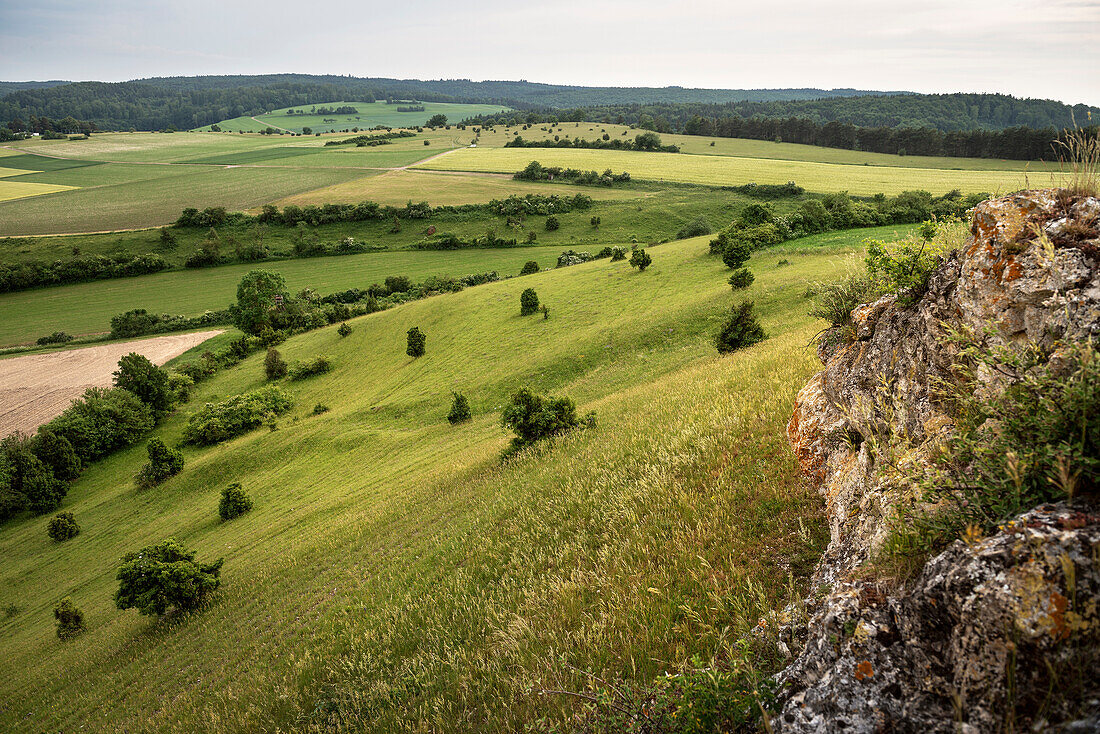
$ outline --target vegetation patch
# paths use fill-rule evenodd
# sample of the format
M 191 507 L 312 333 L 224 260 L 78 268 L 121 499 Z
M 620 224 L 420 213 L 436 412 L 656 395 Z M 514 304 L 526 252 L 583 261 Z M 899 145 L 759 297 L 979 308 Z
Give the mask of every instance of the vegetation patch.
M 225 441 L 255 428 L 290 409 L 291 401 L 281 388 L 271 385 L 216 403 L 208 403 L 190 418 L 183 431 L 183 439 L 187 444 L 210 445 Z

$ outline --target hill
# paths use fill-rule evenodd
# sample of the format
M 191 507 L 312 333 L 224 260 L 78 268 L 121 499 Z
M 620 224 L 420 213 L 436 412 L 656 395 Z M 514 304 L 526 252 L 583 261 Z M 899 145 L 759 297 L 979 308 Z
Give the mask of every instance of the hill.
M 713 330 L 733 301 L 723 267 L 699 238 L 652 248 L 653 265 L 643 273 L 603 260 L 434 297 L 354 320 L 347 339 L 331 327 L 295 337 L 279 347 L 290 361 L 329 353 L 336 370 L 311 380 L 285 384 L 296 406 L 276 425 L 211 448 L 186 448 L 184 472 L 157 489 L 138 492 L 131 481 L 145 457 L 143 444 L 117 454 L 86 471 L 64 501 L 83 529 L 75 539 L 56 545 L 45 536 L 45 517 L 15 521 L 0 532 L 1 650 L 11 673 L 3 677 L 0 726 L 42 729 L 251 729 L 412 730 L 428 720 L 441 730 L 515 731 L 543 716 L 559 720 L 575 710 L 573 698 L 538 696 L 531 688 L 581 690 L 591 673 L 646 684 L 665 671 L 687 670 L 754 625 L 764 609 L 799 591 L 823 543 L 819 499 L 800 479 L 781 432 L 797 387 L 815 368 L 805 344 L 818 327 L 806 313 L 805 282 L 843 269 L 836 249 L 801 247 L 761 252 L 750 264 L 758 278 L 746 295 L 756 300 L 769 340 L 726 358 L 714 354 Z M 115 570 L 123 553 L 174 535 L 207 560 L 224 555 L 223 585 L 212 604 L 193 615 L 156 622 L 114 608 Z M 520 384 L 574 398 L 580 411 L 596 410 L 599 424 L 503 463 L 499 407 Z M 202 383 L 192 401 L 153 433 L 175 444 L 189 416 L 205 404 L 263 384 L 262 354 Z M 50 609 L 66 593 L 85 611 L 88 631 L 67 645 L 55 638 Z M 218 493 L 234 480 L 256 501 L 253 512 L 229 523 L 217 521 Z M 445 418 L 452 390 L 465 392 L 474 410 L 472 423 L 450 427 Z M 519 316 L 519 292 L 532 286 L 550 309 L 550 318 Z M 415 360 L 405 356 L 405 331 L 415 324 L 427 334 L 427 355 Z
M 586 87 L 502 81 L 438 80 L 431 81 L 288 74 L 271 75 L 150 78 L 116 83 L 94 82 L 67 83 L 49 88 L 28 88 L 0 97 L 0 120 L 27 119 L 32 115 L 59 119 L 69 116 L 92 122 L 103 129 L 155 130 L 173 126 L 179 129 L 196 128 L 230 118 L 255 115 L 278 108 L 316 104 L 325 100 L 348 99 L 367 102 L 385 98 L 414 99 L 426 101 L 498 104 L 523 107 L 561 107 L 641 102 L 724 102 L 734 100 L 770 100 L 803 99 L 873 93 L 862 90 L 712 90 L 677 87 L 655 88 Z

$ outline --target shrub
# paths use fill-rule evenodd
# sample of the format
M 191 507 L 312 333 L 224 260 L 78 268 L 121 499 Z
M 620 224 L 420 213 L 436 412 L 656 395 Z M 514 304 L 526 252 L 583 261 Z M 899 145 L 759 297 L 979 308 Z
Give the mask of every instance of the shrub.
M 728 280 L 729 284 L 733 290 L 743 289 L 749 287 L 754 281 L 754 275 L 746 268 L 741 268 L 732 273 Z
M 285 303 L 288 298 L 284 277 L 280 274 L 263 270 L 252 270 L 243 277 L 237 287 L 237 303 L 232 306 L 230 311 L 234 324 L 247 334 L 259 334 L 266 328 L 272 328 L 272 316 L 280 299 Z
M 513 453 L 537 441 L 559 434 L 577 427 L 580 423 L 577 418 L 575 404 L 567 397 L 555 398 L 543 397 L 524 387 L 513 395 L 510 402 L 502 411 L 501 422 L 504 427 L 512 429 L 515 435 L 506 454 Z
M 219 515 L 224 522 L 236 518 L 252 509 L 254 504 L 244 491 L 240 483 L 233 483 L 223 489 L 219 505 Z
M 187 403 L 190 397 L 190 393 L 195 383 L 194 379 L 188 375 L 178 372 L 170 372 L 168 376 L 168 384 L 171 401 L 175 404 Z
M 526 240 L 529 244 L 537 241 L 537 233 L 533 231 L 530 231 L 527 233 Z
M 67 439 L 82 461 L 89 462 L 120 448 L 133 444 L 153 427 L 155 420 L 152 410 L 129 390 L 119 389 L 89 388 L 80 399 L 76 401 L 58 417 L 46 424 L 47 429 Z
M 652 260 L 651 256 L 642 248 L 638 248 L 633 251 L 630 260 L 630 265 L 633 267 L 638 268 L 639 271 L 643 271 L 651 264 Z
M 937 267 L 944 250 L 926 242 L 902 242 L 891 245 L 878 240 L 867 240 L 866 270 L 882 292 L 898 294 L 899 305 L 906 306 L 916 302 L 926 291 L 930 277 Z
M 147 444 L 147 452 L 149 460 L 141 469 L 136 479 L 137 488 L 146 489 L 159 485 L 182 470 L 184 463 L 184 458 L 181 451 L 169 447 L 159 438 L 154 438 Z
M 126 355 L 119 360 L 118 369 L 113 373 L 115 386 L 133 393 L 144 403 L 152 409 L 155 419 L 164 416 L 171 408 L 171 398 L 167 371 L 155 365 L 147 358 L 137 353 L 133 352 Z
M 453 392 L 453 399 L 451 408 L 447 418 L 452 425 L 467 421 L 471 419 L 471 410 L 467 398 L 459 392 Z
M 713 230 L 711 225 L 705 217 L 700 216 L 683 226 L 677 233 L 675 239 L 684 239 L 711 234 Z
M 347 337 L 352 332 L 352 328 L 344 321 L 337 330 L 340 337 Z
M 521 317 L 535 313 L 539 307 L 539 299 L 534 289 L 528 288 L 521 293 L 520 303 L 521 307 Z
M 735 270 L 744 266 L 750 258 L 751 252 L 749 245 L 745 241 L 735 239 L 727 243 L 722 253 L 723 262 L 728 267 Z
M 68 440 L 43 426 L 30 442 L 30 450 L 40 461 L 48 467 L 56 478 L 63 481 L 71 481 L 79 475 L 81 468 L 81 462 L 72 445 Z
M 22 434 L 16 433 L 3 438 L 0 444 L 0 520 L 27 508 L 38 515 L 56 508 L 67 492 L 67 485 L 55 477 L 50 467 L 37 457 L 32 450 L 32 441 Z
M 288 365 L 282 358 L 280 353 L 274 347 L 270 347 L 267 351 L 264 364 L 266 376 L 268 380 L 275 380 L 286 376 L 288 372 Z
M 766 335 L 755 315 L 753 302 L 745 301 L 731 309 L 731 314 L 723 324 L 716 338 L 716 346 L 719 353 L 726 353 L 750 346 L 765 339 Z
M 317 403 L 314 407 L 312 413 L 315 416 L 324 414 L 330 410 L 328 406 L 321 403 Z
M 47 336 L 39 337 L 36 342 L 39 345 L 63 344 L 73 340 L 74 337 L 62 331 L 56 331 Z
M 408 292 L 412 286 L 409 276 L 389 276 L 384 279 L 385 286 L 389 294 Z
M 183 432 L 184 443 L 207 445 L 221 442 L 250 430 L 289 410 L 291 402 L 283 390 L 276 386 L 267 386 L 257 390 L 235 396 L 216 404 L 209 403 L 190 418 Z
M 407 331 L 407 355 L 416 358 L 421 357 L 425 353 L 426 337 L 416 326 Z
M 537 273 L 540 271 L 537 261 L 527 261 L 520 271 L 521 276 Z
M 551 215 L 547 219 L 545 223 L 545 227 L 546 231 L 557 231 L 560 227 L 560 223 L 556 216 Z
M 56 622 L 56 632 L 59 639 L 64 640 L 69 640 L 81 633 L 85 629 L 83 612 L 73 604 L 71 597 L 65 597 L 55 607 L 53 611 Z
M 224 558 L 209 564 L 200 564 L 194 561 L 195 552 L 187 550 L 172 537 L 160 543 L 126 555 L 116 576 L 120 584 L 115 596 L 116 607 L 122 610 L 135 608 L 142 614 L 164 615 L 170 610 L 188 611 L 198 608 L 203 602 L 220 584 L 220 571 Z
M 611 253 L 610 257 L 612 262 L 625 260 L 626 256 L 627 248 L 620 246 L 615 246 L 611 248 Z
M 329 357 L 323 355 L 319 355 L 310 360 L 302 362 L 296 362 L 290 369 L 289 374 L 291 380 L 299 380 L 329 372 L 334 368 Z
M 61 512 L 54 516 L 49 522 L 47 526 L 47 534 L 53 541 L 62 542 L 76 536 L 81 531 L 77 523 L 72 512 Z

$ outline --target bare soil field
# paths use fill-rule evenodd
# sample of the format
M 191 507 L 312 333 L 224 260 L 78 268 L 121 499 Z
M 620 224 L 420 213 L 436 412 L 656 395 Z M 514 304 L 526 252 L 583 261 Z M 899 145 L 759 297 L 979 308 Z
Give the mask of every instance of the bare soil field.
M 218 330 L 168 335 L 158 337 L 0 360 L 0 438 L 18 430 L 29 433 L 62 412 L 89 387 L 106 387 L 112 384 L 112 376 L 121 357 L 131 352 L 138 352 L 159 365 L 222 332 Z

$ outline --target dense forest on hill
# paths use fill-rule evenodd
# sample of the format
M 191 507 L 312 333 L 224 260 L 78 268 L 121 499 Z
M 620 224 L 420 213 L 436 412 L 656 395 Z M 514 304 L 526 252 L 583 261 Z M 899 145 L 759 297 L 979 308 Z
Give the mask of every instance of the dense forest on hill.
M 527 109 L 558 107 L 636 103 L 724 102 L 731 100 L 775 100 L 875 94 L 859 90 L 790 89 L 786 90 L 714 90 L 678 88 L 639 88 L 575 87 L 514 81 L 433 80 L 429 81 L 287 74 L 247 76 L 165 77 L 114 83 L 84 82 L 15 90 L 0 99 L 0 120 L 28 119 L 31 115 L 56 119 L 68 116 L 92 122 L 101 129 L 162 129 L 171 126 L 184 130 L 243 115 L 255 115 L 274 109 L 336 99 L 367 101 L 388 98 L 413 98 L 426 101 L 466 103 L 494 103 Z

